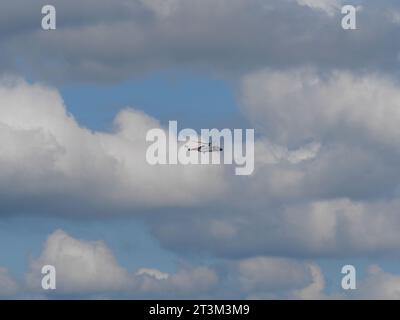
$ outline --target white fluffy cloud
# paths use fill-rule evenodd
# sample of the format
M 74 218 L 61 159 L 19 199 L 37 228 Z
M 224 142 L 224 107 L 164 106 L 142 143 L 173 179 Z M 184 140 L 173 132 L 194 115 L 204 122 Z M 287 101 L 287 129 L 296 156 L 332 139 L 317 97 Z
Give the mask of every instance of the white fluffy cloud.
M 55 295 L 97 297 L 131 297 L 164 298 L 213 297 L 232 296 L 236 298 L 277 297 L 289 297 L 299 290 L 297 298 L 308 297 L 312 289 L 306 289 L 316 281 L 315 271 L 321 273 L 316 266 L 307 262 L 298 262 L 291 259 L 260 257 L 234 261 L 224 261 L 219 266 L 209 267 L 201 266 L 183 265 L 174 273 L 166 273 L 154 268 L 141 268 L 135 272 L 130 272 L 118 264 L 113 254 L 103 241 L 95 241 L 79 240 L 72 237 L 61 230 L 56 230 L 48 238 L 44 244 L 41 254 L 30 262 L 30 269 L 25 278 L 25 286 L 31 294 L 38 294 L 50 297 Z M 53 265 L 56 269 L 57 289 L 53 292 L 44 292 L 41 288 L 41 270 L 44 265 Z
M 290 295 L 290 298 L 304 300 L 320 300 L 324 299 L 333 298 L 335 297 L 329 297 L 324 293 L 325 287 L 325 280 L 321 270 L 317 265 L 313 264 L 309 266 L 310 268 L 312 279 L 312 283 L 307 286 L 301 289 L 293 290 Z
M 264 141 L 259 148 L 260 152 L 258 167 L 259 187 L 263 184 L 270 185 L 270 181 L 275 181 L 275 186 L 284 185 L 276 191 L 287 200 L 302 197 L 302 202 L 314 202 L 347 198 L 356 202 L 367 201 L 363 205 L 374 210 L 381 210 L 381 215 L 390 215 L 391 209 L 398 195 L 398 180 L 400 172 L 397 165 L 400 158 L 398 150 L 399 141 L 400 102 L 399 85 L 393 78 L 377 74 L 357 74 L 346 71 L 322 73 L 310 68 L 280 71 L 265 70 L 245 77 L 242 83 L 242 94 L 243 110 L 252 120 L 259 133 L 263 133 L 271 142 L 287 146 L 287 151 Z M 282 167 L 283 161 L 277 162 L 280 153 L 292 163 Z M 281 180 L 273 179 L 275 171 L 280 172 Z M 296 164 L 290 158 L 304 160 Z M 377 201 L 374 206 L 371 201 Z
M 149 222 L 153 227 L 153 232 L 167 248 L 182 251 L 201 250 L 225 257 L 250 257 L 260 255 L 299 256 L 308 257 L 342 257 L 383 254 L 397 252 L 399 248 L 399 187 L 400 171 L 398 165 L 400 160 L 399 145 L 400 99 L 398 83 L 390 77 L 378 74 L 359 74 L 346 71 L 318 72 L 314 69 L 305 68 L 281 71 L 266 70 L 248 75 L 242 82 L 241 100 L 243 113 L 251 118 L 260 137 L 256 143 L 256 160 L 255 173 L 250 179 L 230 179 L 230 194 L 223 206 L 205 209 L 201 216 L 194 214 L 187 218 L 187 211 L 174 212 L 167 218 Z
M 273 71 L 267 70 L 248 75 L 243 79 L 242 94 L 242 99 L 246 111 L 257 126 L 267 134 L 269 138 L 287 144 L 300 143 L 311 139 L 328 140 L 336 139 L 346 140 L 367 139 L 372 142 L 393 145 L 398 145 L 399 130 L 398 123 L 400 116 L 399 105 L 400 97 L 398 86 L 395 81 L 388 77 L 375 74 L 359 75 L 344 71 L 338 71 L 325 75 L 319 73 L 312 69 L 298 69 L 286 71 Z
M 203 266 L 183 265 L 174 273 L 168 273 L 152 268 L 141 268 L 135 272 L 130 272 L 118 264 L 112 252 L 103 241 L 92 241 L 75 239 L 61 230 L 57 230 L 48 237 L 39 256 L 30 262 L 30 269 L 25 278 L 25 282 L 20 285 L 10 276 L 6 269 L 0 267 L 0 296 L 4 298 L 22 297 L 41 298 L 71 297 L 100 298 L 156 298 L 160 299 L 191 298 L 216 298 L 227 297 L 237 299 L 347 299 L 398 299 L 400 290 L 400 275 L 386 272 L 376 265 L 370 266 L 366 275 L 362 278 L 357 277 L 357 290 L 350 292 L 334 291 L 328 294 L 326 290 L 325 276 L 318 265 L 309 261 L 262 256 L 240 260 L 222 260 L 216 265 L 207 267 Z M 48 264 L 55 265 L 57 290 L 53 291 L 44 291 L 41 287 L 41 267 Z
M 144 137 L 147 130 L 160 125 L 158 121 L 130 107 L 118 113 L 113 132 L 93 132 L 81 126 L 68 114 L 60 96 L 54 89 L 17 80 L 0 82 L 0 187 L 1 215 L 18 213 L 63 214 L 71 217 L 84 214 L 113 214 L 152 210 L 152 216 L 144 217 L 163 246 L 177 250 L 196 251 L 202 249 L 217 256 L 240 259 L 233 268 L 241 290 L 251 297 L 267 297 L 275 295 L 272 288 L 292 297 L 306 298 L 324 297 L 324 277 L 317 265 L 269 256 L 334 257 L 391 253 L 399 250 L 399 147 L 400 93 L 398 82 L 381 73 L 365 73 L 371 70 L 392 71 L 398 59 L 399 43 L 392 40 L 398 31 L 395 24 L 399 17 L 387 18 L 387 12 L 374 3 L 359 18 L 367 22 L 356 34 L 344 35 L 337 20 L 325 17 L 338 11 L 341 2 L 333 0 L 260 1 L 224 0 L 159 0 L 115 1 L 112 6 L 105 1 L 89 1 L 77 11 L 64 1 L 55 4 L 64 17 L 56 35 L 36 31 L 38 17 L 27 14 L 38 2 L 31 1 L 21 10 L 15 10 L 14 4 L 20 6 L 19 0 L 1 5 L 0 16 L 6 16 L 8 34 L 0 34 L 1 69 L 17 70 L 11 61 L 23 61 L 21 65 L 30 66 L 34 75 L 54 80 L 77 79 L 116 80 L 162 66 L 199 65 L 236 74 L 267 66 L 271 69 L 249 73 L 241 83 L 241 98 L 244 115 L 252 121 L 261 137 L 256 144 L 256 175 L 242 179 L 226 177 L 222 167 L 150 167 L 144 160 L 146 145 Z M 104 243 L 76 240 L 59 230 L 49 237 L 40 256 L 32 262 L 26 283 L 34 291 L 38 287 L 41 264 L 53 263 L 59 270 L 59 289 L 64 294 L 123 292 L 129 294 L 164 295 L 172 291 L 186 296 L 204 294 L 221 287 L 220 274 L 212 268 L 187 266 L 172 274 L 145 267 L 133 273 L 120 266 Z M 398 297 L 398 277 L 373 266 L 361 287 L 360 296 Z M 0 294 L 11 295 L 17 290 L 16 284 L 5 269 L 0 269 Z M 322 68 L 290 68 L 311 63 Z M 333 67 L 364 71 L 330 71 Z
M 328 294 L 326 290 L 326 285 L 325 276 L 319 266 L 315 264 L 305 264 L 302 266 L 298 263 L 293 263 L 293 261 L 286 260 L 284 263 L 291 267 L 289 271 L 284 268 L 282 272 L 286 271 L 289 278 L 295 273 L 301 272 L 301 270 L 308 270 L 307 277 L 299 278 L 303 281 L 304 287 L 296 289 L 294 284 L 288 291 L 284 291 L 284 297 L 289 299 L 312 300 L 341 299 L 361 299 L 396 300 L 400 299 L 400 276 L 383 270 L 379 265 L 372 265 L 368 267 L 367 274 L 363 277 L 357 277 L 357 286 L 356 290 L 346 291 L 340 290 L 336 290 Z M 248 298 L 257 299 L 276 298 L 272 293 L 255 291 Z M 268 265 L 266 269 L 270 269 L 272 265 Z M 276 275 L 279 275 L 280 271 L 276 270 Z M 277 289 L 270 291 L 276 293 Z M 263 272 L 257 274 L 261 276 Z M 307 278 L 311 276 L 311 281 Z M 253 270 L 256 272 L 262 270 Z M 296 266 L 301 268 L 293 268 Z M 341 287 L 338 283 L 337 287 Z M 264 290 L 269 287 L 267 285 Z M 305 286 L 304 283 L 309 283 Z
M 245 291 L 252 292 L 267 290 L 271 292 L 288 289 L 289 288 L 301 288 L 311 281 L 310 272 L 310 266 L 306 264 L 281 258 L 257 257 L 243 260 L 238 262 L 238 272 L 239 276 L 237 280 Z
M 136 273 L 133 286 L 136 296 L 142 296 L 163 298 L 167 297 L 172 298 L 183 298 L 209 296 L 219 283 L 219 278 L 215 270 L 207 267 L 186 266 L 174 274 L 166 274 L 154 269 L 150 271 Z
M 44 245 L 40 256 L 31 261 L 30 270 L 26 277 L 26 285 L 30 291 L 39 294 L 45 294 L 40 286 L 42 274 L 41 269 L 42 265 L 50 264 L 56 266 L 57 276 L 57 287 L 56 291 L 47 295 L 76 295 L 90 297 L 96 297 L 167 298 L 219 298 L 227 296 L 234 298 L 286 298 L 305 299 L 320 298 L 324 297 L 325 284 L 324 277 L 319 267 L 307 261 L 303 262 L 292 259 L 259 256 L 254 258 L 239 260 L 224 261 L 214 266 L 207 267 L 203 266 L 183 265 L 174 273 L 168 273 L 152 268 L 141 268 L 135 272 L 130 272 L 120 266 L 105 243 L 101 241 L 91 241 L 75 239 L 61 230 L 57 230 L 50 235 Z
M 314 202 L 308 205 L 289 207 L 283 214 L 283 220 L 286 224 L 284 229 L 288 232 L 293 240 L 298 242 L 298 247 L 317 255 L 329 254 L 346 256 L 389 252 L 398 250 L 398 245 L 400 238 L 396 231 L 400 223 L 400 218 L 398 214 L 399 206 L 399 201 L 387 202 L 383 201 L 376 203 L 355 202 L 348 199 L 338 199 L 338 200 Z
M 175 13 L 178 9 L 182 2 L 179 0 L 141 0 L 144 6 L 148 8 L 154 12 L 158 17 L 163 18 L 167 18 Z
M 20 198 L 25 198 L 25 210 L 31 210 L 29 203 L 36 203 L 35 211 L 39 207 L 51 207 L 56 202 L 65 204 L 70 215 L 80 204 L 92 209 L 113 208 L 115 212 L 138 208 L 194 204 L 205 199 L 211 199 L 224 189 L 223 170 L 222 166 L 151 166 L 146 161 L 146 134 L 149 129 L 161 127 L 159 122 L 139 111 L 127 108 L 119 113 L 115 119 L 113 132 L 93 132 L 78 125 L 72 115 L 68 114 L 61 98 L 57 91 L 40 85 L 31 85 L 19 80 L 0 82 L 0 144 L 2 151 L 0 155 L 0 188 L 10 211 L 19 206 Z
M 341 1 L 339 0 L 296 0 L 297 3 L 302 6 L 306 6 L 311 8 L 314 9 L 321 10 L 328 14 L 328 15 L 332 16 L 340 12 Z
M 42 267 L 46 265 L 51 265 L 56 268 L 57 282 L 57 290 L 61 292 L 68 293 L 106 292 L 118 290 L 126 290 L 129 285 L 130 279 L 129 273 L 123 268 L 118 265 L 112 253 L 104 243 L 100 241 L 91 242 L 74 239 L 60 229 L 50 235 L 44 246 L 40 256 L 32 261 L 30 271 L 26 277 L 27 286 L 32 289 L 39 291 L 41 287 Z
M 41 255 L 30 262 L 30 269 L 25 278 L 26 287 L 30 292 L 45 294 L 41 287 L 41 281 L 43 276 L 41 272 L 43 266 L 52 264 L 56 269 L 56 291 L 46 293 L 58 295 L 104 296 L 149 297 L 162 297 L 168 296 L 172 297 L 195 296 L 207 292 L 217 284 L 218 277 L 215 271 L 206 267 L 184 266 L 175 273 L 169 274 L 156 269 L 142 268 L 135 272 L 131 272 L 119 265 L 111 251 L 103 241 L 91 241 L 75 239 L 61 230 L 57 230 L 49 236 L 42 249 Z
M 361 299 L 369 299 L 392 300 L 400 300 L 400 277 L 398 274 L 394 274 L 386 272 L 376 265 L 373 265 L 368 268 L 367 276 L 363 280 L 354 294 L 355 297 Z

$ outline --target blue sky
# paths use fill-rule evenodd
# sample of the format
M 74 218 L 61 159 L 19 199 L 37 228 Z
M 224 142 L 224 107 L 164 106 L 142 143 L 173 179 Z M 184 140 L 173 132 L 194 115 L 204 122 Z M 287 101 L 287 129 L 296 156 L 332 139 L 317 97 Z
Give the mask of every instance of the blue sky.
M 180 70 L 169 70 L 151 73 L 142 79 L 127 80 L 120 83 L 112 84 L 70 84 L 64 85 L 59 88 L 68 110 L 75 116 L 79 123 L 94 130 L 109 130 L 113 120 L 118 111 L 126 107 L 133 107 L 144 111 L 148 114 L 158 119 L 165 125 L 171 120 L 177 120 L 183 126 L 196 129 L 207 128 L 232 128 L 244 121 L 238 110 L 232 83 L 218 79 L 205 74 Z

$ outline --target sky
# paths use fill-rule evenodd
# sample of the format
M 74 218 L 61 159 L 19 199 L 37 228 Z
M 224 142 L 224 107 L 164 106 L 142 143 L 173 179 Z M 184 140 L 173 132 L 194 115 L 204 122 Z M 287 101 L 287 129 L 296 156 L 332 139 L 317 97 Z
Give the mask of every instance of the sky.
M 400 173 L 399 166 L 400 109 L 399 52 L 400 5 L 397 1 L 283 0 L 120 0 L 42 1 L 5 0 L 0 3 L 0 299 L 400 299 Z M 147 146 L 146 132 L 157 127 L 167 131 L 169 121 L 177 120 L 180 128 L 255 129 L 255 170 L 250 176 L 238 176 L 227 166 L 148 165 L 145 158 Z M 41 30 L 41 7 L 51 3 L 57 10 L 57 30 Z M 343 30 L 341 8 L 346 3 L 357 8 L 357 30 Z M 43 290 L 41 267 L 50 264 L 57 268 L 57 290 Z M 357 272 L 357 289 L 345 291 L 341 286 L 342 266 L 353 265 Z

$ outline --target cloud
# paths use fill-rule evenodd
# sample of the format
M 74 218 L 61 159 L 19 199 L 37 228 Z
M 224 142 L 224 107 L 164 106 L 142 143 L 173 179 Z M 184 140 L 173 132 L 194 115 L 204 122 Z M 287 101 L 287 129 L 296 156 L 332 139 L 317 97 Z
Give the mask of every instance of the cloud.
M 134 272 L 129 271 L 118 263 L 113 253 L 103 241 L 92 241 L 73 238 L 62 230 L 56 230 L 47 239 L 39 256 L 31 260 L 29 270 L 25 276 L 25 282 L 19 284 L 11 278 L 6 269 L 0 267 L 0 293 L 3 298 L 18 297 L 40 299 L 50 299 L 59 297 L 99 299 L 108 298 L 161 299 L 219 299 L 223 298 L 240 299 L 392 299 L 398 299 L 400 284 L 400 276 L 383 271 L 381 267 L 374 265 L 369 267 L 366 276 L 357 280 L 357 290 L 349 292 L 335 291 L 328 293 L 324 274 L 318 265 L 309 261 L 264 256 L 235 260 L 223 260 L 208 266 L 196 266 L 184 263 L 173 273 L 166 273 L 154 268 L 143 267 Z M 55 265 L 57 290 L 44 292 L 41 287 L 41 267 L 48 264 Z
M 144 297 L 206 297 L 226 296 L 264 298 L 277 296 L 309 299 L 327 298 L 324 275 L 318 266 L 302 259 L 329 257 L 379 256 L 397 254 L 399 247 L 399 128 L 399 87 L 395 65 L 398 61 L 399 43 L 395 41 L 398 30 L 397 3 L 383 11 L 380 2 L 368 3 L 357 16 L 359 31 L 343 33 L 337 13 L 339 1 L 178 0 L 106 1 L 85 0 L 83 5 L 55 0 L 58 15 L 58 29 L 54 32 L 40 31 L 40 1 L 1 3 L 0 26 L 6 21 L 0 32 L 0 69 L 15 73 L 30 73 L 34 79 L 57 81 L 118 81 L 165 67 L 198 67 L 225 75 L 242 76 L 240 96 L 243 114 L 257 127 L 255 175 L 248 177 L 230 177 L 222 167 L 149 167 L 144 158 L 146 146 L 144 136 L 148 129 L 162 126 L 157 120 L 134 108 L 126 108 L 117 115 L 110 132 L 93 131 L 81 126 L 67 110 L 58 92 L 46 86 L 13 79 L 3 79 L 0 84 L 0 185 L 1 215 L 30 214 L 62 215 L 71 218 L 110 216 L 141 216 L 163 247 L 182 253 L 207 253 L 224 261 L 221 268 L 185 265 L 172 274 L 148 266 L 132 272 L 119 265 L 105 243 L 74 239 L 60 230 L 50 236 L 39 256 L 32 261 L 26 282 L 31 291 L 40 292 L 40 265 L 50 263 L 58 265 L 61 295 Z M 398 297 L 398 276 L 373 266 L 360 286 L 360 297 Z M 14 295 L 19 287 L 6 270 L 0 268 L 0 295 Z
M 347 71 L 319 72 L 312 68 L 296 69 L 281 71 L 265 70 L 245 76 L 242 84 L 241 97 L 243 113 L 250 118 L 259 137 L 256 142 L 255 173 L 250 179 L 230 179 L 229 194 L 223 204 L 202 208 L 201 212 L 181 210 L 170 212 L 167 220 L 160 215 L 157 220 L 147 220 L 153 233 L 166 248 L 180 252 L 197 251 L 209 253 L 220 257 L 239 258 L 253 257 L 257 255 L 312 258 L 321 257 L 378 256 L 396 254 L 399 247 L 398 229 L 399 185 L 400 172 L 398 166 L 400 155 L 398 151 L 399 138 L 399 86 L 396 80 L 389 76 L 376 73 L 354 73 Z
M 217 72 L 221 75 L 239 75 L 265 67 L 284 68 L 313 64 L 323 69 L 346 68 L 357 70 L 384 70 L 390 73 L 398 73 L 391 68 L 397 61 L 397 54 L 400 48 L 399 43 L 395 41 L 397 28 L 387 17 L 387 11 L 396 11 L 399 5 L 394 4 L 382 11 L 382 3 L 369 3 L 357 18 L 360 30 L 355 33 L 344 33 L 340 26 L 339 2 L 332 0 L 292 0 L 288 1 L 274 0 L 265 1 L 255 0 L 175 0 L 161 1 L 155 0 L 113 1 L 112 5 L 106 1 L 85 0 L 78 5 L 73 1 L 52 1 L 58 13 L 57 31 L 45 32 L 40 29 L 40 9 L 43 1 L 33 0 L 27 5 L 21 0 L 2 3 L 2 14 L 8 23 L 3 29 L 8 33 L 1 33 L 1 66 L 3 70 L 13 73 L 24 73 L 27 69 L 35 78 L 59 82 L 79 80 L 95 82 L 112 82 L 134 77 L 162 68 L 196 67 L 203 72 Z
M 367 276 L 363 279 L 355 292 L 353 296 L 359 299 L 389 300 L 396 300 L 400 299 L 400 277 L 399 275 L 386 272 L 380 267 L 376 265 L 371 265 L 368 269 Z
M 147 8 L 154 12 L 159 18 L 166 18 L 173 15 L 178 9 L 182 2 L 179 0 L 141 0 L 142 4 Z
M 163 280 L 168 279 L 169 275 L 169 274 L 162 272 L 156 269 L 141 268 L 143 269 L 139 269 L 136 273 L 137 276 L 141 276 L 144 275 L 152 277 L 158 280 Z
M 243 81 L 242 92 L 243 111 L 258 127 L 259 138 L 256 143 L 256 175 L 249 177 L 228 176 L 223 167 L 150 167 L 143 158 L 146 150 L 145 135 L 148 129 L 160 126 L 158 121 L 135 109 L 125 109 L 115 118 L 115 128 L 110 132 L 94 132 L 80 126 L 66 110 L 61 98 L 54 89 L 17 80 L 3 80 L 0 89 L 0 143 L 4 151 L 0 156 L 1 195 L 4 205 L 1 214 L 52 214 L 75 218 L 106 215 L 140 215 L 163 247 L 179 252 L 207 252 L 217 258 L 242 259 L 264 256 L 315 258 L 390 254 L 398 250 L 398 188 L 399 170 L 397 114 L 398 83 L 390 77 L 379 74 L 360 74 L 347 71 L 321 72 L 306 68 L 281 71 L 266 70 L 248 75 Z M 190 267 L 193 278 L 197 273 L 213 282 L 211 274 Z M 159 286 L 152 278 L 143 287 Z
M 304 161 L 311 160 L 316 158 L 321 147 L 321 143 L 312 142 L 304 145 L 294 150 L 290 150 L 286 147 L 272 143 L 267 139 L 259 139 L 256 144 L 255 149 L 256 152 L 255 157 L 258 165 L 268 165 L 277 164 L 281 162 L 285 161 L 292 164 L 298 164 Z
M 130 211 L 141 208 L 156 208 L 162 206 L 184 206 L 215 197 L 224 189 L 223 166 L 152 166 L 148 164 L 145 157 L 147 148 L 146 135 L 147 131 L 154 128 L 162 128 L 158 121 L 139 111 L 129 108 L 123 110 L 116 116 L 113 132 L 94 132 L 80 126 L 69 112 L 68 114 L 59 93 L 53 89 L 39 85 L 31 85 L 19 80 L 5 80 L 0 83 L 0 144 L 3 151 L 0 156 L 0 172 L 3 207 L 2 214 L 11 214 L 20 211 L 48 213 L 57 208 L 58 212 L 73 215 L 73 212 L 96 212 L 101 215 L 110 210 L 115 213 Z
M 252 292 L 266 290 L 273 292 L 290 288 L 302 287 L 311 281 L 309 265 L 303 263 L 292 261 L 288 259 L 264 257 L 256 257 L 242 260 L 238 262 L 238 272 L 239 274 L 238 281 L 244 290 Z
M 293 290 L 291 294 L 291 298 L 303 300 L 320 300 L 333 298 L 328 296 L 324 293 L 325 287 L 325 280 L 321 270 L 317 265 L 310 265 L 311 274 L 313 279 L 311 283 L 307 286 L 301 289 Z
M 155 298 L 154 297 L 163 299 L 167 297 L 175 299 L 178 298 L 196 298 L 210 296 L 217 285 L 220 285 L 218 276 L 215 270 L 211 268 L 202 266 L 186 266 L 177 271 L 177 273 L 168 275 L 157 270 L 152 270 L 152 272 L 139 272 L 134 280 L 134 287 L 136 291 L 135 295 L 139 297 L 142 296 Z M 158 275 L 163 274 L 162 278 Z
M 287 299 L 314 300 L 350 299 L 373 300 L 398 300 L 400 293 L 400 275 L 384 271 L 379 265 L 370 265 L 367 270 L 367 274 L 362 278 L 357 277 L 357 287 L 355 290 L 343 291 L 339 289 L 329 293 L 327 291 L 325 276 L 319 266 L 313 263 L 307 264 L 303 264 L 289 260 L 279 261 L 291 269 L 284 268 L 283 270 L 276 269 L 274 275 L 278 277 L 275 281 L 279 282 L 279 273 L 288 275 L 289 280 L 295 274 L 301 276 L 297 279 L 302 281 L 302 288 L 296 289 L 296 281 L 291 283 L 288 281 L 289 285 L 283 293 L 283 297 Z M 273 289 L 269 292 L 255 291 L 247 298 L 256 299 L 267 299 L 279 297 L 279 289 L 267 286 L 263 290 Z M 271 264 L 264 264 L 265 268 L 257 269 L 252 268 L 253 273 L 253 277 L 261 276 L 268 270 L 270 270 L 273 265 L 277 266 L 273 258 L 262 258 L 266 261 L 270 260 Z M 256 284 L 262 288 L 262 284 L 258 283 Z M 286 284 L 283 279 L 282 284 Z M 304 274 L 303 275 L 303 271 L 308 271 Z
M 350 198 L 356 200 L 378 198 L 389 195 L 395 196 L 399 171 L 395 163 L 399 156 L 397 149 L 398 139 L 399 104 L 398 83 L 393 78 L 379 74 L 361 74 L 344 71 L 336 71 L 327 73 L 319 72 L 311 68 L 302 68 L 293 70 L 279 71 L 265 70 L 248 75 L 243 79 L 241 100 L 243 111 L 250 118 L 258 133 L 264 134 L 273 144 L 284 145 L 290 150 L 304 149 L 307 145 L 309 152 L 302 152 L 310 161 L 304 161 L 298 166 L 287 167 L 285 171 L 291 178 L 291 185 L 285 185 L 283 189 L 289 194 L 293 188 L 304 197 L 323 198 Z M 264 160 L 257 166 L 259 175 L 267 172 L 271 165 Z M 263 183 L 272 178 L 264 174 Z M 269 147 L 269 154 L 277 149 Z M 260 159 L 267 159 L 262 154 Z
M 103 241 L 91 241 L 75 239 L 61 230 L 56 230 L 47 239 L 39 256 L 31 261 L 29 270 L 25 277 L 25 289 L 32 294 L 40 294 L 47 297 L 64 296 L 70 297 L 75 296 L 83 296 L 95 298 L 100 297 L 173 297 L 196 296 L 208 291 L 218 283 L 218 277 L 214 270 L 201 266 L 183 266 L 175 273 L 169 274 L 156 269 L 142 268 L 135 272 L 130 272 L 118 264 L 113 253 Z M 56 290 L 44 292 L 41 287 L 42 274 L 41 270 L 44 265 L 53 265 L 56 269 Z M 6 284 L 5 280 L 2 273 L 1 281 Z
M 229 273 L 227 278 L 233 279 L 231 284 L 228 280 L 224 282 L 225 286 L 234 295 L 229 297 L 247 299 L 321 299 L 332 298 L 324 293 L 326 289 L 324 276 L 319 266 L 309 261 L 265 256 L 256 257 L 231 261 L 225 273 Z
M 47 239 L 39 256 L 30 262 L 30 268 L 25 277 L 25 281 L 22 292 L 27 296 L 50 298 L 61 297 L 80 297 L 99 298 L 104 297 L 173 299 L 178 298 L 219 298 L 223 297 L 244 298 L 267 296 L 285 298 L 289 297 L 297 290 L 303 290 L 310 291 L 309 286 L 316 281 L 314 273 L 317 267 L 307 262 L 300 262 L 290 259 L 266 257 L 258 257 L 240 260 L 222 261 L 213 265 L 205 266 L 182 263 L 175 273 L 166 273 L 154 268 L 143 267 L 132 273 L 118 264 L 112 252 L 103 241 L 91 241 L 73 238 L 62 230 L 56 230 Z M 50 264 L 56 268 L 56 291 L 45 291 L 41 289 L 42 267 Z
M 194 250 L 213 254 L 217 256 L 238 258 L 249 257 L 256 255 L 277 255 L 285 257 L 305 257 L 309 258 L 328 257 L 380 256 L 398 252 L 399 237 L 397 231 L 400 222 L 398 218 L 399 201 L 397 199 L 390 202 L 382 201 L 369 203 L 362 201 L 352 201 L 348 199 L 333 199 L 290 204 L 277 204 L 281 207 L 271 205 L 263 210 L 243 207 L 220 212 L 217 218 L 216 213 L 212 211 L 198 218 L 194 215 L 191 219 L 185 219 L 183 214 L 169 215 L 168 221 L 162 219 L 156 223 L 149 221 L 153 228 L 153 233 L 166 248 L 180 252 L 190 252 Z M 217 221 L 231 230 L 228 234 L 215 233 L 214 226 Z M 180 231 L 178 230 L 190 230 L 190 232 Z
M 296 0 L 297 3 L 302 6 L 306 6 L 312 8 L 312 9 L 321 10 L 325 12 L 327 14 L 331 16 L 335 15 L 336 13 L 340 12 L 341 2 L 337 0 Z
M 51 265 L 56 268 L 57 282 L 57 290 L 66 293 L 84 293 L 102 291 L 106 292 L 125 289 L 130 280 L 128 272 L 119 266 L 112 253 L 104 243 L 100 241 L 91 242 L 74 239 L 60 229 L 50 235 L 43 247 L 43 251 L 38 258 L 32 261 L 29 272 L 26 277 L 26 282 L 28 287 L 37 291 L 41 290 L 42 267 L 46 265 Z
M 300 69 L 287 71 L 273 71 L 267 70 L 255 73 L 244 78 L 242 99 L 249 116 L 259 124 L 263 122 L 268 124 L 263 126 L 259 125 L 270 138 L 285 143 L 297 143 L 311 139 L 327 139 L 330 135 L 337 139 L 342 135 L 344 139 L 348 139 L 348 134 L 356 134 L 356 139 L 367 138 L 379 143 L 398 143 L 394 138 L 398 135 L 396 122 L 399 116 L 398 107 L 399 94 L 396 82 L 387 77 L 376 74 L 359 75 L 344 71 L 336 71 L 325 76 L 312 69 Z

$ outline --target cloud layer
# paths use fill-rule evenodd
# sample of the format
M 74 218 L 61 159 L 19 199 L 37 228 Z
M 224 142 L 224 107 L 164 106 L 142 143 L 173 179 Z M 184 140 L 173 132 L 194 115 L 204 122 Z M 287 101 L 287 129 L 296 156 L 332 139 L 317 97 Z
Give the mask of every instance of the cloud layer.
M 196 266 L 184 264 L 174 273 L 167 273 L 151 268 L 142 268 L 133 273 L 119 265 L 111 251 L 103 241 L 91 241 L 75 239 L 61 230 L 55 230 L 44 243 L 41 254 L 32 260 L 24 281 L 19 284 L 4 269 L 0 269 L 1 296 L 11 298 L 55 299 L 76 297 L 94 299 L 114 298 L 181 299 L 213 299 L 223 297 L 234 299 L 340 299 L 348 298 L 367 299 L 397 299 L 400 286 L 398 275 L 386 272 L 376 265 L 371 265 L 365 277 L 357 281 L 357 290 L 352 292 L 337 291 L 327 295 L 324 275 L 318 265 L 305 261 L 260 256 L 253 258 L 234 261 L 225 260 L 216 265 L 208 266 Z M 41 288 L 42 274 L 42 266 L 52 264 L 56 269 L 56 289 L 47 291 Z
M 56 230 L 48 238 L 44 244 L 40 255 L 32 260 L 24 282 L 18 288 L 16 282 L 7 274 L 6 270 L 1 269 L 2 294 L 12 297 L 20 296 L 42 298 L 78 297 L 95 298 L 167 298 L 171 299 L 182 298 L 217 298 L 221 296 L 229 296 L 233 298 L 244 298 L 279 297 L 306 298 L 314 281 L 320 281 L 315 277 L 323 277 L 320 270 L 317 266 L 288 259 L 281 259 L 266 257 L 260 257 L 238 261 L 224 261 L 221 265 L 207 266 L 195 266 L 183 263 L 175 273 L 166 273 L 156 269 L 143 267 L 135 272 L 131 272 L 119 265 L 111 251 L 103 241 L 91 241 L 75 239 L 61 230 Z M 42 275 L 41 270 L 44 265 L 53 265 L 56 270 L 56 290 L 45 291 L 41 287 Z
M 344 33 L 341 27 L 340 1 L 281 0 L 176 0 L 162 1 L 154 0 L 114 1 L 112 5 L 106 1 L 86 0 L 82 2 L 51 1 L 57 10 L 57 31 L 45 32 L 40 29 L 40 8 L 44 3 L 40 0 L 30 1 L 28 5 L 19 1 L 5 1 L 2 5 L 2 15 L 8 18 L 0 20 L 8 22 L 2 29 L 8 32 L 0 34 L 3 70 L 19 73 L 28 70 L 38 78 L 54 81 L 84 80 L 91 81 L 112 81 L 124 79 L 162 68 L 179 67 L 197 67 L 201 70 L 208 70 L 222 74 L 236 75 L 266 67 L 285 68 L 311 64 L 326 69 L 341 67 L 357 70 L 374 70 L 379 69 L 396 74 L 392 66 L 397 64 L 398 42 L 392 40 L 398 33 L 395 12 L 399 10 L 398 5 L 393 2 L 382 8 L 382 4 L 371 1 L 361 1 L 363 9 L 358 16 L 359 27 L 357 32 Z
M 48 237 L 39 256 L 30 262 L 30 269 L 25 278 L 25 285 L 30 294 L 42 294 L 51 297 L 75 295 L 75 296 L 104 297 L 151 297 L 165 298 L 214 297 L 214 291 L 221 292 L 226 290 L 224 283 L 233 278 L 240 288 L 234 294 L 253 293 L 265 290 L 272 292 L 276 289 L 286 291 L 306 284 L 312 280 L 308 265 L 283 259 L 261 258 L 245 260 L 226 266 L 232 274 L 228 277 L 218 271 L 217 267 L 182 265 L 175 274 L 166 273 L 156 269 L 148 268 L 142 268 L 134 272 L 130 272 L 118 264 L 113 254 L 103 241 L 90 241 L 74 239 L 62 230 L 57 230 Z M 56 269 L 56 291 L 45 292 L 41 287 L 41 280 L 43 276 L 41 270 L 44 265 L 53 265 Z

